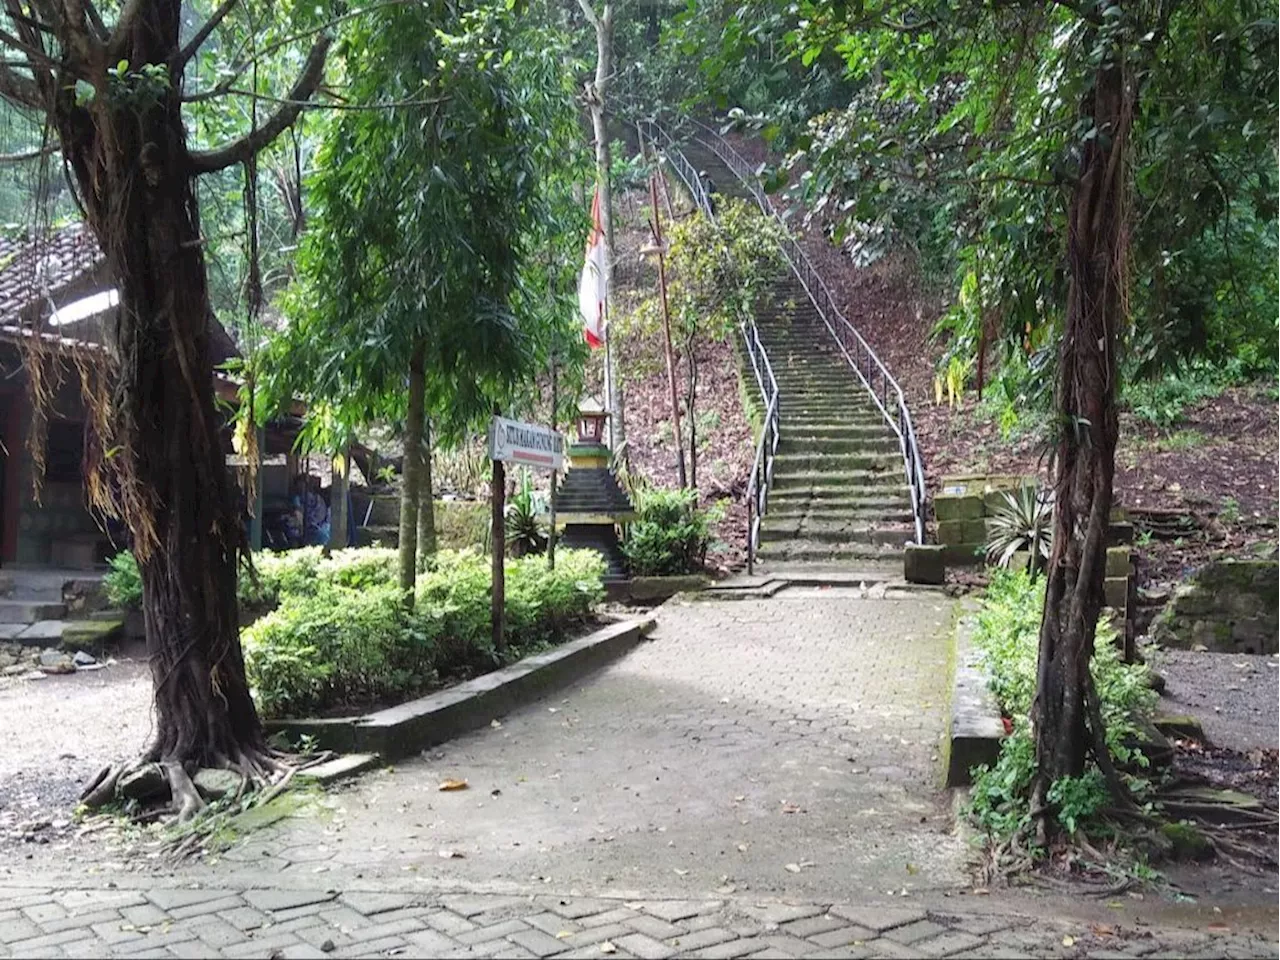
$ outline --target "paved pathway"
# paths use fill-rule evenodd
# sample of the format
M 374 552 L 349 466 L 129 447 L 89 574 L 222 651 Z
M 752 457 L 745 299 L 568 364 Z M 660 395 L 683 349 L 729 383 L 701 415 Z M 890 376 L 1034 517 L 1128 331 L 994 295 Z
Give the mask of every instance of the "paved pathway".
M 919 907 L 699 899 L 626 900 L 565 894 L 507 895 L 405 891 L 404 886 L 324 888 L 143 885 L 132 889 L 126 879 L 113 888 L 0 887 L 0 957 L 261 958 L 377 957 L 644 958 L 832 957 L 1167 957 L 1202 958 L 1275 956 L 1275 938 L 1219 931 L 1153 930 L 1144 926 Z
M 954 834 L 948 797 L 938 789 L 952 606 L 946 599 L 876 600 L 826 599 L 816 590 L 799 598 L 664 606 L 651 641 L 582 684 L 503 719 L 501 726 L 459 739 L 412 763 L 366 778 L 342 797 L 333 818 L 297 824 L 234 851 L 228 859 L 290 874 L 353 869 L 367 877 L 416 871 L 475 883 L 497 878 L 626 894 L 758 894 L 840 898 L 964 884 L 968 849 Z M 468 780 L 469 790 L 442 794 L 437 786 L 447 778 Z
M 1197 930 L 1140 927 L 1127 900 L 1077 913 L 1041 902 L 971 895 L 967 845 L 957 832 L 939 781 L 952 603 L 941 598 L 861 599 L 847 591 L 786 591 L 771 601 L 703 602 L 663 607 L 652 641 L 578 685 L 420 758 L 362 779 L 322 799 L 319 809 L 252 833 L 221 856 L 167 875 L 105 843 L 33 847 L 33 859 L 0 865 L 0 956 L 225 956 L 786 956 L 1276 956 L 1275 943 L 1239 933 L 1241 923 L 1196 919 Z M 447 777 L 468 780 L 464 791 L 440 792 Z

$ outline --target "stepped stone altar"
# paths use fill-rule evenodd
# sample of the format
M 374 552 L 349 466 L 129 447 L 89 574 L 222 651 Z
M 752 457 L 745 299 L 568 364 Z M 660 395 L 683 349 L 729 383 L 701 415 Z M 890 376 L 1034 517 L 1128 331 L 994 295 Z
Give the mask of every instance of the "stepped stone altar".
M 555 492 L 556 526 L 561 529 L 559 541 L 564 547 L 593 549 L 602 554 L 607 564 L 605 582 L 625 580 L 627 574 L 625 560 L 619 546 L 616 526 L 636 518 L 635 508 L 621 487 L 609 466 L 610 452 L 602 441 L 604 423 L 608 416 L 598 405 L 584 404 L 579 414 L 577 441 L 568 448 L 569 468 L 564 479 Z

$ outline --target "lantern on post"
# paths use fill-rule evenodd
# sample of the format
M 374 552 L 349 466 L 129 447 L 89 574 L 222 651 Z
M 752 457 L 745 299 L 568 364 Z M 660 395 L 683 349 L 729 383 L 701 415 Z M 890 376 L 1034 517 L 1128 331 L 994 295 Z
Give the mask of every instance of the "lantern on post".
M 600 404 L 589 398 L 580 405 L 577 422 L 577 443 L 581 445 L 603 445 L 605 423 L 608 419 L 609 415 Z

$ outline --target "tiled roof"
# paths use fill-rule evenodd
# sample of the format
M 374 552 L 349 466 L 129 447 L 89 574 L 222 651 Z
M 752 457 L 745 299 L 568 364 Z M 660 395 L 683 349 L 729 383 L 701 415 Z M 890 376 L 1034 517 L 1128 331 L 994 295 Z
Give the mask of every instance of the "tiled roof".
M 34 301 L 59 290 L 100 265 L 104 258 L 96 240 L 85 224 L 74 224 L 44 237 L 0 238 L 0 324 L 18 324 L 24 308 Z
M 31 304 L 47 299 L 51 302 L 41 305 L 37 316 L 47 316 L 58 293 L 102 266 L 105 257 L 87 224 L 76 223 L 42 237 L 0 238 L 0 338 L 17 339 L 33 335 Z M 64 327 L 40 329 L 40 338 L 61 348 L 102 349 L 101 316 L 94 316 Z M 235 343 L 215 316 L 210 312 L 209 331 L 212 360 L 216 365 L 238 353 Z M 86 289 L 78 292 L 84 296 L 96 291 Z

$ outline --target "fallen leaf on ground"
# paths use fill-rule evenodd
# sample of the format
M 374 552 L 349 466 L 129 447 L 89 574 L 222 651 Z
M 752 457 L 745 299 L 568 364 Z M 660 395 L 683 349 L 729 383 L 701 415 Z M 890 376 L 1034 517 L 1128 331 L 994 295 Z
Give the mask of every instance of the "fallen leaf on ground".
M 467 780 L 447 779 L 438 786 L 438 791 L 456 791 L 468 789 L 468 784 Z
M 780 811 L 785 814 L 794 814 L 803 812 L 803 808 L 795 804 L 789 803 L 784 803 Z
M 1116 935 L 1117 931 L 1115 927 L 1104 924 L 1093 924 L 1091 927 L 1093 934 L 1100 937 L 1107 937 Z

